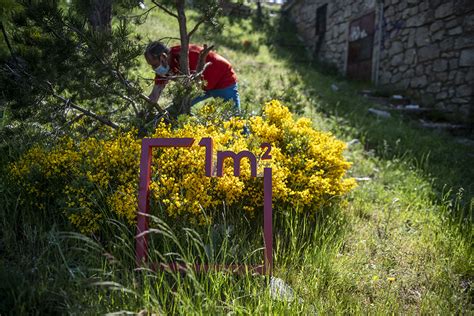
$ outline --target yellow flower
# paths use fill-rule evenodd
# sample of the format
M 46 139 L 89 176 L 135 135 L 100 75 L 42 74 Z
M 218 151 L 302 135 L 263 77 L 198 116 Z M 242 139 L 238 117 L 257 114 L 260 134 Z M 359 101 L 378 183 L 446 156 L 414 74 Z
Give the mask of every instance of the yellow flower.
M 288 108 L 274 100 L 265 104 L 263 114 L 246 120 L 235 117 L 222 123 L 215 106 L 208 104 L 193 118 L 189 118 L 181 127 L 173 129 L 160 122 L 152 137 L 191 137 L 196 140 L 191 148 L 162 148 L 153 150 L 152 177 L 150 187 L 150 197 L 164 207 L 170 216 L 183 218 L 198 224 L 209 224 L 223 204 L 237 212 L 246 212 L 252 216 L 263 206 L 263 167 L 271 167 L 273 175 L 273 204 L 276 211 L 298 208 L 299 212 L 313 212 L 351 190 L 356 184 L 354 179 L 344 177 L 351 164 L 344 160 L 342 155 L 346 145 L 330 134 L 315 130 L 310 120 L 305 118 L 295 120 Z M 89 138 L 78 141 L 65 137 L 52 150 L 36 146 L 30 149 L 21 159 L 10 166 L 10 175 L 25 192 L 26 200 L 45 208 L 45 201 L 52 201 L 80 231 L 89 233 L 98 231 L 104 218 L 100 210 L 105 208 L 130 225 L 135 224 L 138 204 L 137 197 L 141 140 L 136 138 L 136 131 L 115 133 L 106 138 Z M 205 148 L 197 144 L 202 137 L 211 137 L 214 142 L 214 165 L 217 151 L 227 150 L 237 153 L 247 149 L 255 154 L 258 161 L 257 178 L 250 177 L 250 163 L 246 158 L 241 161 L 241 177 L 233 177 L 233 163 L 231 159 L 225 160 L 223 177 L 206 177 L 204 173 L 205 161 Z M 260 146 L 264 141 L 271 144 L 272 160 L 261 160 L 263 152 Z M 248 126 L 251 132 L 248 137 L 241 134 L 243 126 Z

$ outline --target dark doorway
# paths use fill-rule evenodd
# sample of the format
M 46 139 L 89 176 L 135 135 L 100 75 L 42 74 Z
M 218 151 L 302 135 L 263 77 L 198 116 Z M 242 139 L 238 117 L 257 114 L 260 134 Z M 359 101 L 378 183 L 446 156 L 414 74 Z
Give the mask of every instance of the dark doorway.
M 327 4 L 325 4 L 317 8 L 316 17 L 316 35 L 321 35 L 325 33 L 326 31 L 326 24 L 327 8 Z
M 371 12 L 351 22 L 349 26 L 348 56 L 347 65 L 347 76 L 352 79 L 370 81 L 372 72 L 372 63 L 373 47 L 375 28 L 375 12 Z
M 316 15 L 316 41 L 315 50 L 314 52 L 316 56 L 319 52 L 324 39 L 325 31 L 326 33 L 327 8 L 327 4 L 325 4 L 317 8 Z

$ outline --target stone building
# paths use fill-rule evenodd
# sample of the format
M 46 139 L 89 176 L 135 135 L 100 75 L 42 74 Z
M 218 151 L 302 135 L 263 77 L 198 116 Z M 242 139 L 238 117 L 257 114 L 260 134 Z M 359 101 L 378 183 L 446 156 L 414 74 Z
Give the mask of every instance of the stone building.
M 449 117 L 455 121 L 474 122 L 474 0 L 290 0 L 283 6 L 283 11 L 295 24 L 299 33 L 315 57 L 321 61 L 334 64 L 340 72 L 351 78 L 361 80 L 370 80 L 378 85 L 404 90 L 407 94 L 420 100 L 423 106 L 433 107 L 451 113 Z

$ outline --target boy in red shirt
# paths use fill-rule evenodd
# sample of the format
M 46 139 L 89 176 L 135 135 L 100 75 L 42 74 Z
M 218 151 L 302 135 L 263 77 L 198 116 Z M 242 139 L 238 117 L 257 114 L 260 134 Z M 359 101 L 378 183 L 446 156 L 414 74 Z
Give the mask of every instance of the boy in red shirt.
M 221 98 L 227 101 L 231 100 L 234 104 L 234 109 L 240 113 L 240 100 L 237 85 L 237 77 L 230 63 L 224 58 L 211 50 L 206 57 L 206 62 L 212 62 L 203 73 L 203 78 L 207 83 L 204 89 L 204 94 L 192 100 L 192 105 L 197 103 L 210 97 Z M 146 49 L 144 55 L 147 62 L 154 70 L 156 74 L 154 87 L 149 97 L 152 102 L 157 102 L 164 88 L 168 81 L 165 76 L 169 75 L 180 75 L 179 62 L 180 46 L 175 46 L 170 48 L 158 41 L 154 41 L 149 44 Z M 191 73 L 196 71 L 199 54 L 204 48 L 196 45 L 189 45 L 189 65 Z

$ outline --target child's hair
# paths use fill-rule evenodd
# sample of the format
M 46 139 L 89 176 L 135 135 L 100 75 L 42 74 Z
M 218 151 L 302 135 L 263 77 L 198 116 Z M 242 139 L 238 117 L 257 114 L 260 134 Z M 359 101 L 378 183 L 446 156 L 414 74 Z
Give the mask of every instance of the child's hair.
M 144 53 L 145 55 L 148 54 L 154 57 L 155 58 L 159 58 L 163 52 L 164 53 L 169 54 L 170 50 L 166 45 L 161 42 L 157 41 L 152 41 L 154 42 L 149 43 L 146 48 Z

